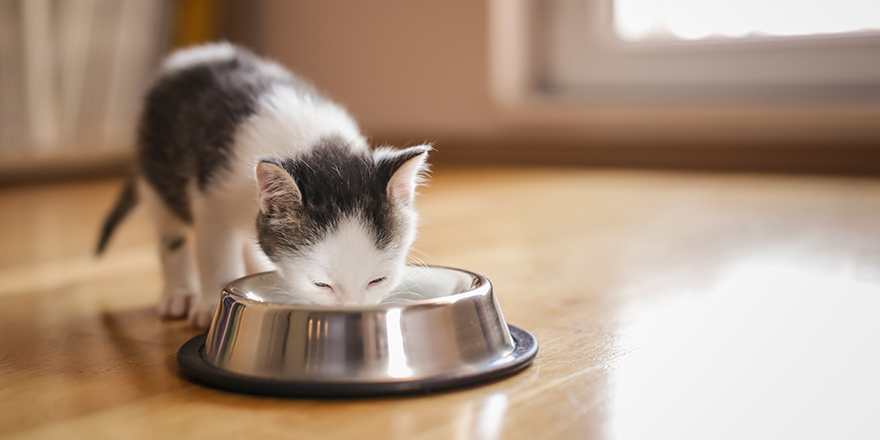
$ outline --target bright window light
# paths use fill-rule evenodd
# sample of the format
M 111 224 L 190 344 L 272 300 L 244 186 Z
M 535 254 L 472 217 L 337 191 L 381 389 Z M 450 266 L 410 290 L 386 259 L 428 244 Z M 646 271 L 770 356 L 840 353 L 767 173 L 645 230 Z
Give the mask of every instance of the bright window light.
M 849 34 L 880 31 L 880 1 L 876 0 L 614 0 L 614 27 L 619 39 L 630 42 L 670 39 L 679 40 L 691 40 L 762 37 L 780 37 L 837 34 Z

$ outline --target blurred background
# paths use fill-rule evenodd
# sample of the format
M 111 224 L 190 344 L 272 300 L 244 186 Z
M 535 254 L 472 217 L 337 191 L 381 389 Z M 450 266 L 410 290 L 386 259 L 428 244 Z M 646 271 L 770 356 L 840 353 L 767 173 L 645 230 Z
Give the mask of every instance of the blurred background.
M 808 1 L 644 0 L 459 0 L 412 2 L 401 0 L 345 1 L 217 0 L 0 0 L 0 180 L 7 182 L 124 172 L 131 161 L 132 142 L 142 95 L 161 56 L 176 48 L 225 38 L 282 63 L 349 108 L 375 144 L 409 145 L 430 141 L 438 150 L 433 159 L 437 164 L 480 165 L 534 164 L 580 166 L 864 174 L 880 174 L 880 2 L 865 0 Z

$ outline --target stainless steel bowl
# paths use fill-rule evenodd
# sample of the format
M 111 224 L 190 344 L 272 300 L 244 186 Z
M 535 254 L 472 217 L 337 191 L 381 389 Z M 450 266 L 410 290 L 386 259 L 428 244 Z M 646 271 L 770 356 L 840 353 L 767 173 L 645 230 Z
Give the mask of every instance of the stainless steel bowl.
M 537 343 L 529 332 L 506 324 L 489 280 L 479 274 L 450 268 L 408 266 L 404 277 L 407 281 L 389 297 L 394 299 L 376 306 L 331 308 L 309 305 L 286 292 L 274 272 L 253 275 L 233 281 L 222 292 L 218 309 L 208 333 L 189 340 L 178 352 L 179 363 L 188 374 L 209 385 L 248 393 L 301 396 L 350 396 L 429 391 L 468 385 L 507 375 L 527 366 L 537 354 Z

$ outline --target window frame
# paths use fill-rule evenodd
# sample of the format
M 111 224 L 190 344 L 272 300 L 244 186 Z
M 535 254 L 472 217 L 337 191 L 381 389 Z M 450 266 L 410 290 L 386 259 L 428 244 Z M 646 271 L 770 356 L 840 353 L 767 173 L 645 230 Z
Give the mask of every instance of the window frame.
M 494 102 L 507 113 L 526 120 L 568 125 L 622 121 L 629 125 L 649 124 L 672 128 L 709 128 L 713 134 L 758 127 L 765 133 L 791 134 L 809 126 L 801 135 L 818 131 L 837 136 L 847 133 L 859 139 L 880 139 L 880 35 L 817 37 L 795 37 L 749 41 L 722 41 L 675 43 L 631 43 L 618 39 L 614 34 L 611 0 L 489 0 L 490 91 Z M 721 69 L 704 78 L 682 76 L 678 82 L 668 80 L 676 75 L 664 69 L 664 81 L 645 81 L 645 73 L 657 68 L 656 60 L 710 57 L 725 59 L 728 67 L 749 58 L 752 65 L 786 52 L 792 53 L 788 75 L 775 64 L 771 76 L 764 72 L 732 72 L 728 69 Z M 829 53 L 839 61 L 874 55 L 862 68 L 834 78 L 834 67 L 811 73 L 804 70 L 818 55 Z M 608 64 L 615 57 L 630 57 L 637 61 L 615 65 L 635 73 L 614 77 L 613 68 L 597 69 L 606 76 L 594 75 L 579 83 L 572 81 L 572 72 L 585 71 L 584 66 Z M 560 59 L 572 59 L 585 44 L 590 47 L 568 72 L 560 70 Z M 572 35 L 571 22 L 581 17 L 592 20 L 579 31 Z M 546 25 L 561 17 L 569 22 L 564 30 Z M 558 42 L 575 39 L 568 47 Z M 772 115 L 775 124 L 767 123 Z

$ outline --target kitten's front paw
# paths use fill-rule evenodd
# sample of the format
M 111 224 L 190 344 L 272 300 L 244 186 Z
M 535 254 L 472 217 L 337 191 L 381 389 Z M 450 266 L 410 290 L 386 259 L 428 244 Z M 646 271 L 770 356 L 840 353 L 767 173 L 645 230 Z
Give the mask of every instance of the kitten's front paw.
M 158 308 L 159 315 L 164 318 L 182 318 L 186 316 L 189 311 L 194 300 L 194 293 L 181 289 L 165 290 L 161 297 Z
M 214 316 L 217 303 L 216 301 L 195 301 L 188 314 L 188 320 L 192 326 L 203 329 L 207 329 L 210 325 Z

